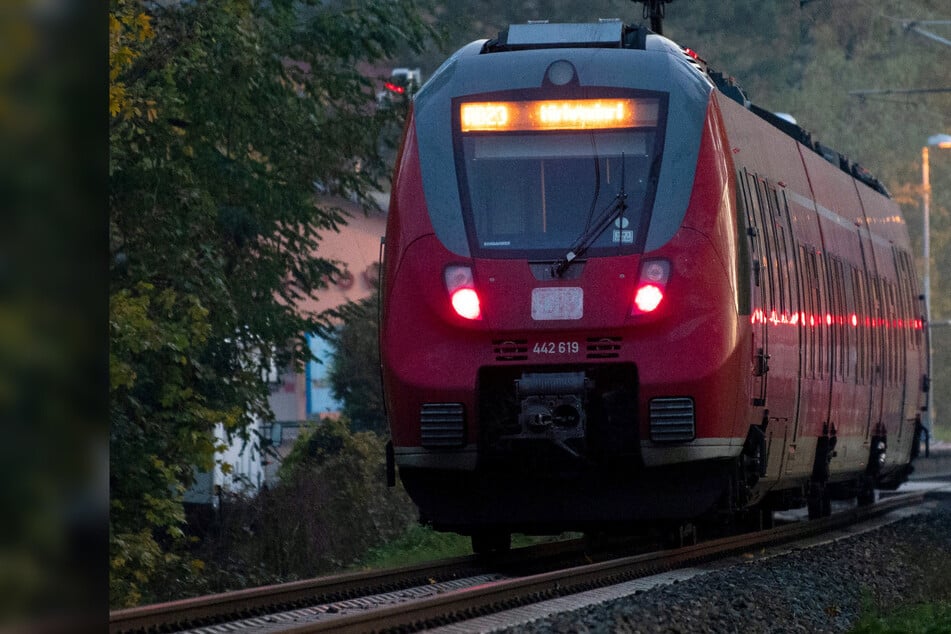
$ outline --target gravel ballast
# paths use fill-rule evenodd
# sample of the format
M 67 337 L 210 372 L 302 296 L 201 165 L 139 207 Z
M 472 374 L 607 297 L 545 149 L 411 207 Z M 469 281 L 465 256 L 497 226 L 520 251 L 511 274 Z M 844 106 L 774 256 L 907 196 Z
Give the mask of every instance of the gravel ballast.
M 951 498 L 945 496 L 932 511 L 900 520 L 879 529 L 775 557 L 755 560 L 611 601 L 519 625 L 505 631 L 538 633 L 597 632 L 681 633 L 694 632 L 770 632 L 848 632 L 863 613 L 872 610 L 889 611 L 906 604 L 951 600 Z

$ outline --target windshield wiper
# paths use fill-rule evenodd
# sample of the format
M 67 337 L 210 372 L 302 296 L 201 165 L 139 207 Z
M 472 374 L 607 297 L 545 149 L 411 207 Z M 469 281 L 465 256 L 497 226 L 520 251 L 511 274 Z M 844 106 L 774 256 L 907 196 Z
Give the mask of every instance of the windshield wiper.
M 564 257 L 552 264 L 550 271 L 553 277 L 562 277 L 564 273 L 575 260 L 583 255 L 600 236 L 628 207 L 626 203 L 627 195 L 625 188 L 625 166 L 624 153 L 621 153 L 621 179 L 620 188 L 614 199 L 601 213 L 595 223 L 587 228 L 572 245 Z

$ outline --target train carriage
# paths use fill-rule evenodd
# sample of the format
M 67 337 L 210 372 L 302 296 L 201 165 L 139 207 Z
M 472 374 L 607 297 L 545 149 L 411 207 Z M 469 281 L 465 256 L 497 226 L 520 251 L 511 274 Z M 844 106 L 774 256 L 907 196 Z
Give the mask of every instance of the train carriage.
M 920 428 L 926 350 L 908 236 L 898 207 L 874 178 L 794 125 L 749 103 L 741 90 L 708 67 L 697 55 L 642 27 L 606 20 L 595 24 L 515 24 L 494 39 L 472 42 L 449 59 L 415 96 L 394 178 L 385 250 L 381 350 L 393 462 L 426 523 L 471 535 L 477 549 L 505 546 L 509 533 L 603 529 L 808 503 L 812 516 L 827 514 L 831 497 L 871 498 L 874 487 L 895 486 L 906 477 Z

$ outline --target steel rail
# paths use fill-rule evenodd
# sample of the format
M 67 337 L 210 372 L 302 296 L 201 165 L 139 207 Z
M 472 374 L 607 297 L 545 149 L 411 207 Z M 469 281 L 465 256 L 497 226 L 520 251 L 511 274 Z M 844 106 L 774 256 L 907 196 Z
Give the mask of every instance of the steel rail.
M 261 610 L 273 611 L 308 604 L 341 600 L 366 594 L 368 589 L 390 590 L 425 583 L 433 577 L 446 578 L 467 574 L 479 564 L 473 556 L 464 556 L 453 559 L 386 570 L 350 573 L 260 587 L 112 611 L 109 619 L 110 633 L 148 631 L 153 628 L 165 628 L 176 624 L 211 622 L 223 616 L 234 615 L 252 615 Z
M 362 596 L 376 592 L 392 591 L 414 586 L 430 584 L 435 579 L 442 581 L 478 574 L 491 565 L 518 565 L 541 559 L 562 557 L 581 553 L 584 540 L 567 540 L 517 549 L 490 559 L 484 559 L 471 555 L 389 569 L 354 572 L 253 588 L 111 611 L 109 617 L 109 633 L 116 634 L 131 632 L 166 631 L 181 624 L 210 624 L 226 618 L 232 619 L 322 603 L 329 603 Z
M 887 498 L 869 506 L 852 508 L 821 519 L 787 525 L 768 530 L 727 537 L 673 550 L 639 555 L 498 582 L 479 587 L 449 592 L 439 596 L 362 613 L 334 616 L 310 623 L 290 627 L 281 631 L 296 634 L 316 632 L 359 633 L 394 630 L 413 631 L 439 625 L 443 625 L 529 604 L 615 584 L 693 563 L 706 561 L 754 548 L 776 545 L 820 535 L 897 509 L 922 503 L 929 492 L 921 491 Z

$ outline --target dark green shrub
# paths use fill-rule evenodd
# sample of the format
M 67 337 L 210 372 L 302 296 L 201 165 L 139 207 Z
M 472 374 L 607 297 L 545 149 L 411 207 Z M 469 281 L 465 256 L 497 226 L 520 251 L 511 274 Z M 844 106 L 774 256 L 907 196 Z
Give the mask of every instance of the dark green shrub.
M 351 433 L 345 420 L 329 421 L 319 423 L 300 436 L 281 468 L 279 484 L 251 498 L 227 498 L 222 501 L 218 531 L 207 537 L 196 553 L 205 563 L 205 587 L 195 588 L 193 592 L 215 592 L 228 589 L 310 577 L 342 570 L 359 562 L 369 550 L 403 534 L 415 521 L 417 510 L 401 487 L 387 488 L 385 478 L 385 448 L 383 439 L 371 432 Z

